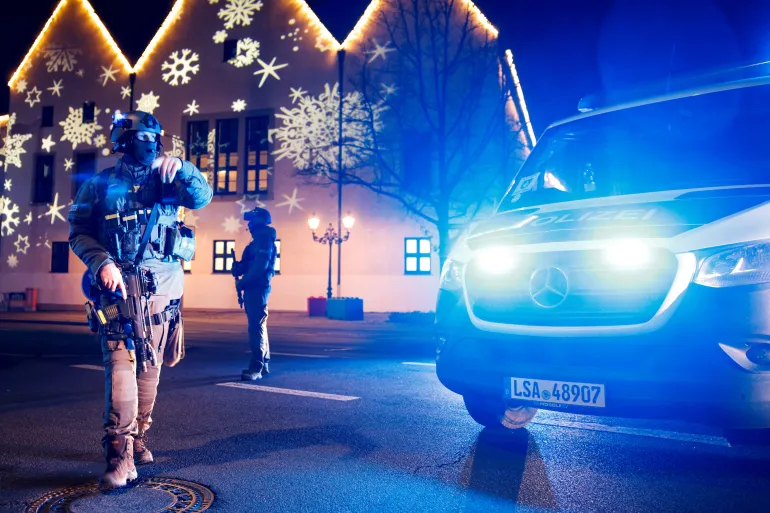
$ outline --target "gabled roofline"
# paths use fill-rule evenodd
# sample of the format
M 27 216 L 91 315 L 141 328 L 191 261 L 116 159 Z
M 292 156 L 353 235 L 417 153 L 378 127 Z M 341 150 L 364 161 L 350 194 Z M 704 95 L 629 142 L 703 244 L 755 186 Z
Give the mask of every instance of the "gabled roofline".
M 102 36 L 108 44 L 112 47 L 125 70 L 130 73 L 132 67 L 104 24 L 100 19 L 91 5 L 87 0 L 61 0 L 56 7 L 22 61 L 15 71 L 8 83 L 8 87 L 12 88 L 22 72 L 28 64 L 29 60 L 35 52 L 43 40 L 50 27 L 61 11 L 70 1 L 75 2 L 80 1 L 93 20 L 96 24 Z

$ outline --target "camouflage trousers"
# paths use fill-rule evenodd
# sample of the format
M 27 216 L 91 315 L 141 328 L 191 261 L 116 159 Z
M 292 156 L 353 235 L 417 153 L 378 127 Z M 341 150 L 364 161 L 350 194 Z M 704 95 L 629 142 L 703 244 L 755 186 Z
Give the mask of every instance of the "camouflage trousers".
M 137 372 L 138 363 L 135 357 L 133 361 L 122 340 L 111 340 L 108 334 L 100 334 L 105 372 L 105 394 L 104 433 L 102 444 L 107 461 L 124 455 L 127 447 L 135 437 L 142 437 L 152 424 L 152 414 L 155 404 L 162 363 L 162 350 L 169 331 L 169 320 L 153 326 L 152 350 L 155 354 L 155 367 L 148 362 L 146 372 Z M 150 298 L 150 314 L 161 313 L 170 303 L 169 296 L 157 296 Z

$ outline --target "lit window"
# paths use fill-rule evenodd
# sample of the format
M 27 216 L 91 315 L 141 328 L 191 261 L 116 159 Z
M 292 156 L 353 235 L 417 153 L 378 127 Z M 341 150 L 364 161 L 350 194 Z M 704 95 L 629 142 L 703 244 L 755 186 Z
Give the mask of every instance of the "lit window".
M 262 117 L 251 117 L 246 119 L 246 140 L 247 162 L 245 177 L 245 185 L 244 192 L 254 194 L 268 192 L 269 146 L 268 137 L 269 117 Z
M 230 273 L 232 269 L 234 258 L 235 244 L 235 240 L 214 240 L 214 250 L 213 273 Z
M 276 256 L 275 260 L 274 267 L 275 274 L 280 274 L 281 270 L 281 243 L 280 239 L 276 239 L 275 243 L 276 251 Z
M 405 274 L 410 275 L 431 275 L 431 255 L 432 251 L 431 246 L 431 242 L 429 238 L 405 238 Z
M 238 128 L 239 120 L 237 119 L 229 119 L 217 120 L 216 125 L 216 133 L 215 156 L 213 183 L 214 193 L 222 195 L 233 194 L 237 193 L 238 159 Z

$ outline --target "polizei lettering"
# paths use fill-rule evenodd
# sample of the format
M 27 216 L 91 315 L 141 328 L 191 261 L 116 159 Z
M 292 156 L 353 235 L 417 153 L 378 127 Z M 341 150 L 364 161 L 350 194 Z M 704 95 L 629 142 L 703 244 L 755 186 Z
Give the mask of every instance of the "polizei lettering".
M 591 223 L 592 222 L 633 221 L 647 221 L 653 218 L 656 213 L 656 209 L 645 210 L 639 209 L 630 209 L 626 210 L 616 210 L 594 211 L 581 214 L 577 213 L 556 214 L 539 217 L 530 223 L 533 226 L 544 226 L 552 224 L 565 224 L 579 222 Z

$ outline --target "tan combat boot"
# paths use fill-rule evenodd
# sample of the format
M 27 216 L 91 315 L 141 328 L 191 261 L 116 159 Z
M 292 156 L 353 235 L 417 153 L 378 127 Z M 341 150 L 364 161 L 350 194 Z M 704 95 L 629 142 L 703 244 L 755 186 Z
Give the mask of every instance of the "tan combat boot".
M 138 474 L 135 467 L 133 455 L 133 444 L 129 437 L 108 441 L 105 447 L 105 453 L 108 462 L 108 466 L 104 474 L 101 478 L 99 487 L 103 490 L 111 490 L 124 487 L 130 482 L 138 479 Z
M 142 433 L 140 435 L 134 438 L 133 445 L 133 456 L 135 465 L 143 465 L 153 463 L 154 459 L 152 454 L 147 444 L 147 435 Z

